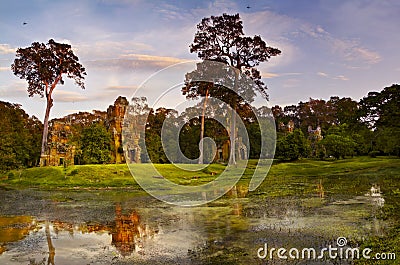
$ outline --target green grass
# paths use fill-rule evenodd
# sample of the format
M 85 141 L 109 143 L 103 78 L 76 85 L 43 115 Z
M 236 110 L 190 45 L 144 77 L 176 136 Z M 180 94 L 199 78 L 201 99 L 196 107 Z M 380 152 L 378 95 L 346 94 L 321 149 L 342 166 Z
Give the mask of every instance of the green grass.
M 277 163 L 272 166 L 266 178 L 259 188 L 255 191 L 255 195 L 279 196 L 308 194 L 316 191 L 316 186 L 321 180 L 326 191 L 332 193 L 359 190 L 360 194 L 369 188 L 374 183 L 381 184 L 382 189 L 399 191 L 400 159 L 381 157 L 376 158 L 362 157 L 355 158 L 335 161 L 301 160 L 295 162 Z M 109 165 L 79 165 L 66 168 L 60 167 L 40 167 L 11 171 L 0 176 L 0 185 L 7 188 L 36 188 L 53 189 L 57 188 L 68 189 L 91 188 L 125 188 L 140 189 L 131 174 L 126 164 L 113 164 Z M 213 164 L 200 171 L 184 171 L 170 164 L 156 164 L 157 171 L 168 179 L 178 184 L 185 185 L 200 185 L 213 180 L 226 168 L 223 164 Z M 241 179 L 238 184 L 247 184 L 251 178 L 257 162 L 251 159 Z
M 71 166 L 65 169 L 62 167 L 41 167 L 31 168 L 20 171 L 14 170 L 6 174 L 7 180 L 4 176 L 2 181 L 0 182 L 7 187 L 24 188 L 42 188 L 46 189 L 51 188 L 101 188 L 114 187 L 125 188 L 127 187 L 138 188 L 127 167 L 124 163 L 120 165 L 87 165 Z

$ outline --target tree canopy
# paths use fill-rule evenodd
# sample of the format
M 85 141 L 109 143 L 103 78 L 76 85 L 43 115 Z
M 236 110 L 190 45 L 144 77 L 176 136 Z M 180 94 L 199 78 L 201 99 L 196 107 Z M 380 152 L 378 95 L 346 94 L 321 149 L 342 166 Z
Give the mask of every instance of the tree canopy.
M 239 86 L 240 74 L 243 73 L 252 80 L 256 84 L 256 88 L 264 98 L 268 99 L 267 87 L 261 80 L 261 75 L 259 71 L 256 67 L 262 62 L 268 61 L 273 56 L 280 55 L 281 50 L 268 46 L 258 34 L 253 37 L 245 36 L 243 30 L 243 24 L 239 14 L 230 15 L 225 13 L 220 16 L 212 16 L 207 18 L 203 18 L 197 26 L 197 30 L 193 42 L 190 46 L 190 53 L 196 53 L 200 59 L 221 62 L 235 68 L 233 91 L 228 89 L 224 91 L 222 87 L 213 88 L 209 85 L 201 86 L 197 82 L 184 88 L 183 93 L 187 93 L 188 97 L 207 96 L 209 91 L 218 91 L 222 92 L 220 98 L 231 105 L 233 109 L 232 112 L 230 140 L 231 151 L 229 164 L 236 164 L 235 154 L 236 138 L 236 120 L 233 112 L 237 110 L 239 97 L 238 90 L 243 86 Z M 202 122 L 201 137 L 204 135 L 204 119 Z M 246 90 L 252 90 L 247 87 Z
M 225 13 L 221 16 L 212 16 L 208 18 L 203 18 L 197 26 L 197 30 L 193 42 L 190 46 L 190 53 L 196 53 L 200 59 L 207 60 L 212 60 L 225 63 L 242 71 L 254 81 L 259 87 L 260 92 L 267 98 L 266 87 L 261 80 L 260 72 L 255 67 L 261 63 L 269 60 L 273 56 L 278 56 L 281 52 L 279 49 L 268 46 L 259 34 L 252 37 L 245 36 L 243 30 L 243 23 L 240 18 L 239 14 L 230 15 Z
M 85 68 L 80 64 L 77 56 L 73 53 L 71 45 L 59 43 L 50 38 L 47 44 L 37 42 L 33 42 L 30 47 L 17 49 L 16 56 L 17 57 L 11 67 L 14 74 L 22 79 L 27 80 L 28 84 L 27 90 L 30 97 L 37 95 L 42 97 L 46 96 L 46 108 L 42 138 L 41 157 L 45 156 L 47 151 L 48 125 L 50 110 L 53 105 L 52 93 L 58 84 L 64 85 L 64 76 L 73 79 L 78 86 L 84 89 L 84 75 L 86 75 Z

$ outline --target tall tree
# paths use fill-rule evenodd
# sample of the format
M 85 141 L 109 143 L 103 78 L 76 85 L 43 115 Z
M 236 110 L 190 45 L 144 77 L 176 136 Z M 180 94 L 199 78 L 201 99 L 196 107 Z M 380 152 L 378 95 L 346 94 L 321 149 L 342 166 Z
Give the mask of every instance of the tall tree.
M 16 58 L 11 67 L 14 74 L 22 79 L 26 79 L 28 83 L 28 93 L 30 97 L 37 95 L 42 97 L 46 96 L 46 108 L 44 120 L 44 125 L 42 137 L 41 154 L 41 165 L 43 165 L 47 149 L 49 114 L 54 101 L 52 97 L 55 87 L 59 84 L 64 85 L 64 76 L 73 79 L 78 86 L 84 89 L 84 75 L 86 75 L 85 69 L 79 62 L 78 57 L 74 54 L 70 45 L 56 42 L 51 38 L 47 44 L 36 42 L 32 43 L 30 47 L 24 48 L 19 48 L 16 52 Z
M 261 94 L 267 98 L 266 87 L 262 81 L 260 73 L 255 67 L 262 62 L 267 61 L 272 56 L 278 55 L 282 52 L 278 49 L 267 46 L 260 36 L 249 37 L 244 36 L 242 23 L 239 14 L 232 15 L 224 14 L 221 16 L 212 16 L 208 18 L 203 18 L 201 22 L 197 25 L 197 30 L 193 42 L 190 46 L 190 53 L 196 52 L 200 59 L 217 61 L 225 63 L 235 68 L 235 73 L 234 92 L 238 90 L 237 82 L 242 71 L 256 83 Z M 235 153 L 236 138 L 235 134 L 236 120 L 232 119 L 231 123 L 230 136 L 231 147 L 229 163 L 236 164 Z M 236 111 L 237 104 L 236 95 L 232 100 L 233 108 L 232 112 Z

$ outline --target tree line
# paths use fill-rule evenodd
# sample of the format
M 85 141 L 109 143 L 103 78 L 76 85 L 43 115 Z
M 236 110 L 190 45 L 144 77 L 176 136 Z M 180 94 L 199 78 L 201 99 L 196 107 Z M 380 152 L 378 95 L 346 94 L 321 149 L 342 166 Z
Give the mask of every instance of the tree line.
M 293 105 L 283 107 L 279 106 L 272 107 L 270 112 L 266 112 L 266 107 L 257 108 L 258 115 L 274 115 L 277 136 L 275 158 L 282 160 L 293 160 L 304 158 L 324 159 L 331 158 L 337 159 L 354 156 L 367 155 L 373 156 L 380 155 L 400 156 L 400 85 L 394 84 L 378 92 L 370 92 L 358 102 L 348 97 L 332 97 L 328 100 L 313 99 Z M 1 120 L 0 135 L 0 170 L 4 171 L 15 168 L 37 166 L 39 161 L 41 148 L 40 144 L 43 125 L 35 116 L 29 116 L 19 105 L 6 102 L 0 102 Z M 98 115 L 86 113 L 68 115 L 70 121 L 72 116 L 70 143 L 76 146 L 75 164 L 112 163 L 113 141 L 107 123 Z M 161 132 L 163 124 L 166 118 L 184 118 L 189 115 L 190 109 L 180 114 L 175 109 L 159 108 L 155 110 L 150 109 L 144 137 L 140 138 L 139 144 L 148 153 L 142 152 L 141 157 L 142 162 L 165 163 L 170 162 L 166 156 L 161 141 Z M 179 143 L 175 145 L 180 148 L 185 156 L 192 159 L 198 158 L 200 154 L 199 147 L 202 119 L 202 115 L 187 120 L 179 133 Z M 252 111 L 248 105 L 243 105 L 237 110 L 244 123 L 250 139 L 249 157 L 256 160 L 259 156 L 261 147 L 259 127 Z M 211 137 L 219 147 L 230 138 L 226 129 L 215 120 L 204 117 L 204 137 Z M 204 157 L 204 162 L 212 162 L 214 157 Z M 202 108 L 202 102 L 197 106 Z
M 307 102 L 302 102 L 282 108 L 276 105 L 272 109 L 278 130 L 276 157 L 287 160 L 293 160 L 303 157 L 310 157 L 321 158 L 332 157 L 337 159 L 357 155 L 391 155 L 400 156 L 400 87 L 397 83 L 378 92 L 370 92 L 358 102 L 350 98 L 331 97 L 328 101 L 317 99 L 311 99 Z M 282 124 L 287 124 L 293 122 L 295 128 L 293 133 L 288 133 L 282 128 Z M 319 126 L 321 137 L 316 137 L 314 130 Z

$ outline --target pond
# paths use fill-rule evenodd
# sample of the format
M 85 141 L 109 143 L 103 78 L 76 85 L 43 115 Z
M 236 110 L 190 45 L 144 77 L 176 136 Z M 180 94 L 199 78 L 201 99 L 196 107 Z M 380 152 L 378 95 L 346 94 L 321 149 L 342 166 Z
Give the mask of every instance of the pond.
M 377 188 L 365 191 L 364 195 L 356 194 L 325 195 L 323 187 L 317 186 L 316 193 L 301 196 L 263 197 L 249 194 L 245 186 L 237 186 L 222 198 L 206 205 L 195 207 L 179 207 L 166 204 L 144 194 L 138 194 L 128 190 L 47 191 L 30 189 L 20 190 L 1 190 L 0 223 L 0 264 L 66 264 L 71 265 L 86 264 L 339 264 L 338 261 L 324 258 L 312 261 L 291 259 L 285 260 L 277 258 L 275 253 L 273 259 L 259 257 L 264 251 L 263 247 L 276 248 L 296 249 L 311 248 L 320 249 L 338 244 L 337 238 L 344 237 L 348 246 L 374 235 L 385 235 L 389 224 L 376 218 L 385 202 L 384 197 Z M 341 260 L 340 264 L 347 264 L 347 260 Z

